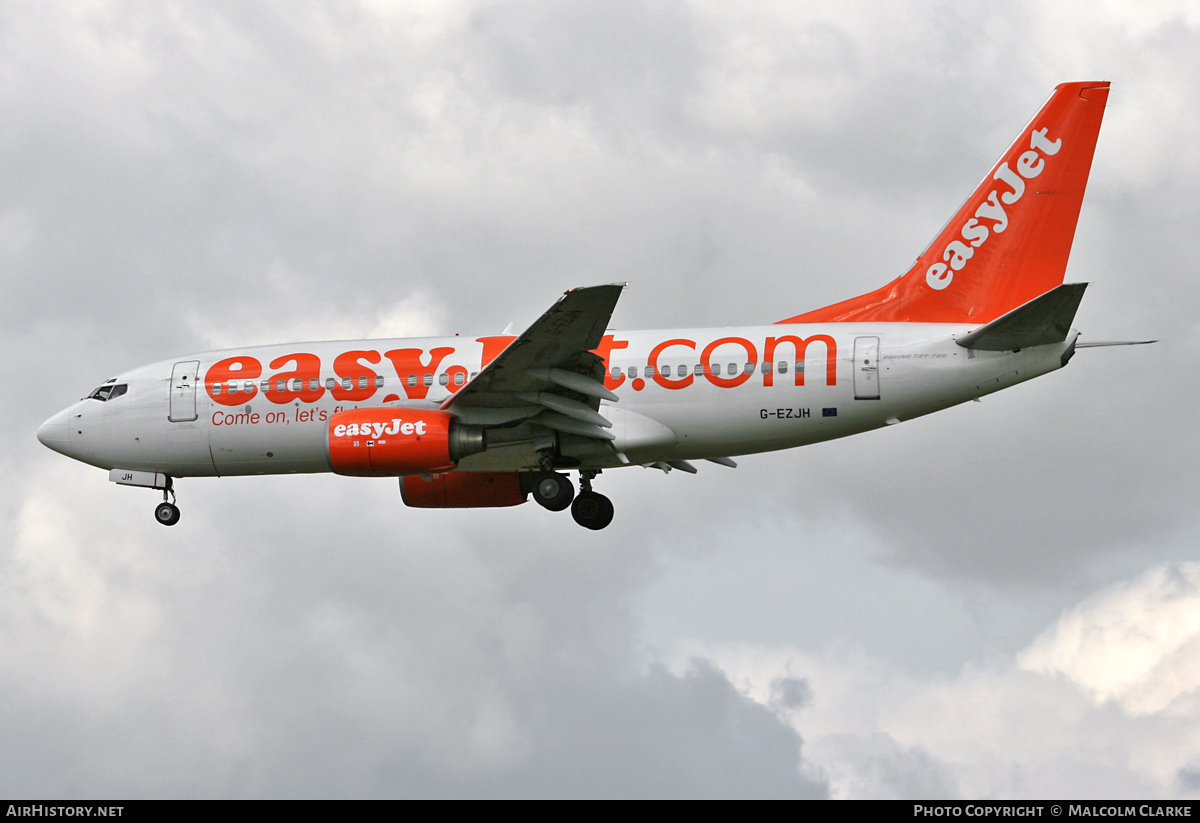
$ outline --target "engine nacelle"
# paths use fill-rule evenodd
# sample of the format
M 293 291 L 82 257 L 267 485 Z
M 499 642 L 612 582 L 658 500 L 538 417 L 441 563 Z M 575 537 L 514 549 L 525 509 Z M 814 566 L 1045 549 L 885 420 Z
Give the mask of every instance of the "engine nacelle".
M 408 507 L 431 508 L 461 508 L 514 506 L 525 502 L 527 494 L 523 491 L 519 472 L 455 472 L 438 474 L 430 478 L 411 476 L 401 477 L 400 486 L 402 500 Z
M 434 473 L 451 469 L 465 456 L 483 451 L 487 447 L 483 428 L 461 424 L 455 416 L 442 411 L 400 408 L 376 407 L 347 410 L 333 415 L 326 431 L 326 453 L 331 470 L 339 474 L 353 476 L 397 476 Z

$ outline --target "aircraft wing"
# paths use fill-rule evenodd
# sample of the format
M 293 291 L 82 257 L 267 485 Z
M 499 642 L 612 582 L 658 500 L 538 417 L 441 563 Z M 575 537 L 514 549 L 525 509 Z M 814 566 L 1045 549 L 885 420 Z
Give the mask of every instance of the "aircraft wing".
M 536 415 L 538 422 L 560 431 L 608 440 L 613 438 L 605 429 L 611 425 L 597 410 L 601 398 L 616 402 L 617 396 L 603 387 L 604 361 L 590 350 L 599 347 L 624 283 L 571 289 L 461 389 L 443 403 L 441 408 L 478 421 L 501 423 Z

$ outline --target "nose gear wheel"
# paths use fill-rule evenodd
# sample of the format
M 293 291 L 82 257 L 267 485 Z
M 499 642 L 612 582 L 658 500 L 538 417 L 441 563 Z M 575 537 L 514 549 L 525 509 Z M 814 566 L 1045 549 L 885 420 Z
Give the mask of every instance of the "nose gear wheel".
M 176 497 L 173 487 L 173 480 L 168 474 L 165 485 L 162 489 L 163 493 L 163 502 L 156 506 L 154 514 L 155 520 L 162 525 L 169 526 L 175 525 L 180 520 L 180 511 L 175 503 Z M 168 502 L 169 495 L 172 502 Z
M 180 518 L 180 512 L 177 506 L 172 503 L 164 501 L 156 506 L 154 514 L 156 521 L 163 525 L 172 526 L 176 524 Z

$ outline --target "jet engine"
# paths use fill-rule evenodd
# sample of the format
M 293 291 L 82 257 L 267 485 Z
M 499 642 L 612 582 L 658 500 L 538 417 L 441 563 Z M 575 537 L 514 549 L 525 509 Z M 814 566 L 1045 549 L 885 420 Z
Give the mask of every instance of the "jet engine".
M 522 490 L 520 474 L 516 472 L 455 472 L 438 474 L 431 476 L 408 476 L 401 478 L 400 485 L 402 499 L 407 506 L 422 508 L 459 508 L 515 506 L 525 502 L 527 493 Z
M 487 447 L 483 428 L 463 424 L 452 414 L 435 410 L 377 407 L 347 410 L 331 416 L 326 432 L 326 452 L 331 471 L 342 475 L 372 477 L 429 474 L 452 469 L 463 457 L 483 451 Z

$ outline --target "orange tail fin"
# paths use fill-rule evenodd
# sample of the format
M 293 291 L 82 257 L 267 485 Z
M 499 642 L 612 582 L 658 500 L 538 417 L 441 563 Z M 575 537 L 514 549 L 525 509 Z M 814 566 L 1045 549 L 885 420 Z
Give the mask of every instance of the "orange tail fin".
M 1062 284 L 1109 89 L 1108 82 L 1077 82 L 1061 84 L 977 189 L 905 275 L 878 290 L 778 322 L 785 323 L 856 321 L 960 322 L 983 324 L 988 322 Z

